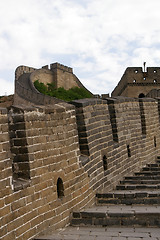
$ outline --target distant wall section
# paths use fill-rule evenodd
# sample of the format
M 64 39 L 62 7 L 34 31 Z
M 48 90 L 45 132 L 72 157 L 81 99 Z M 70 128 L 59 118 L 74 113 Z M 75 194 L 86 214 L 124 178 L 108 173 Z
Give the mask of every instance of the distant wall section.
M 67 90 L 73 87 L 77 87 L 84 88 L 88 91 L 74 74 L 72 68 L 63 65 L 58 63 L 54 63 L 52 64 L 51 64 L 49 69 L 48 65 L 42 67 L 41 69 L 37 69 L 24 66 L 20 66 L 16 69 L 15 74 L 15 87 L 14 104 L 19 104 L 23 103 L 28 105 L 32 104 L 45 105 L 50 104 L 54 104 L 62 101 L 57 99 L 53 97 L 46 96 L 37 91 L 37 90 L 34 86 L 34 82 L 37 80 L 44 83 L 45 84 L 49 83 L 53 83 L 56 89 L 57 88 L 62 87 Z

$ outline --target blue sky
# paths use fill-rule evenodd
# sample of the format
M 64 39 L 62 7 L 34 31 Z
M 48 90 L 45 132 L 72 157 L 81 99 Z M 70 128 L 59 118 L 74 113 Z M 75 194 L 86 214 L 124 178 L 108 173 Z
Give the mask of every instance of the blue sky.
M 14 72 L 17 66 L 24 65 L 39 68 L 44 65 L 56 62 L 72 67 L 74 72 L 86 87 L 95 94 L 110 93 L 116 85 L 127 67 L 138 66 L 143 66 L 143 61 L 147 62 L 147 66 L 160 66 L 160 13 L 159 15 L 160 4 L 160 0 L 75 0 L 13 0 L 0 1 L 0 80 L 1 86 L 0 91 L 0 95 L 10 94 L 14 93 Z

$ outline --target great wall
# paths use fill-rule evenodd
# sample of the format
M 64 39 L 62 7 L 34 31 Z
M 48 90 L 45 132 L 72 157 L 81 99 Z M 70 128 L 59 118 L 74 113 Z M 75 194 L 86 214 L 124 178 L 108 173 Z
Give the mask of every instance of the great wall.
M 116 189 L 125 189 L 125 183 L 121 186 L 117 185 L 124 177 L 131 176 L 136 172 L 149 171 L 152 167 L 156 168 L 157 174 L 152 173 L 155 177 L 159 174 L 159 161 L 156 156 L 160 156 L 160 98 L 145 98 L 117 96 L 102 98 L 96 98 L 76 100 L 69 103 L 40 94 L 34 87 L 31 80 L 35 69 L 23 66 L 16 68 L 15 77 L 15 85 L 14 104 L 7 108 L 0 108 L 0 172 L 0 239 L 7 240 L 15 239 L 22 240 L 38 239 L 38 236 L 49 229 L 55 230 L 70 224 L 77 226 L 82 224 L 87 225 L 120 225 L 135 224 L 159 227 L 160 223 L 160 209 L 156 210 L 156 217 L 151 213 L 151 218 L 144 223 L 144 214 L 140 218 L 133 219 L 118 215 L 110 219 L 106 219 L 106 214 L 102 213 L 97 216 L 92 214 L 84 215 L 82 210 L 100 203 L 104 204 L 123 204 L 160 205 L 160 192 L 158 187 L 149 195 L 135 191 L 133 196 L 123 194 L 118 201 L 112 191 Z M 72 74 L 72 69 L 57 64 L 52 66 L 52 70 L 56 68 L 56 79 L 63 84 L 71 78 L 72 85 L 82 86 L 76 76 Z M 49 74 L 47 67 L 43 67 L 42 74 Z M 131 202 L 135 196 L 140 199 Z M 143 169 L 147 165 L 149 170 Z M 160 181 L 157 177 L 157 185 Z M 111 202 L 107 202 L 107 196 Z

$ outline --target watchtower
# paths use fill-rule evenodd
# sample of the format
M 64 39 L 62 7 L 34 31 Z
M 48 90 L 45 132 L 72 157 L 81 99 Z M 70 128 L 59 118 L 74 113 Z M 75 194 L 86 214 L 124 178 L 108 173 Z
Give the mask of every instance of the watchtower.
M 160 89 L 160 67 L 147 67 L 146 71 L 145 68 L 145 63 L 144 65 L 144 69 L 141 68 L 143 67 L 128 67 L 125 71 L 120 81 L 113 91 L 112 92 L 111 96 L 117 96 L 136 97 L 144 97 L 148 96 L 151 91 L 153 92 L 153 89 L 157 91 L 155 91 L 154 92 L 157 92 L 158 89 Z

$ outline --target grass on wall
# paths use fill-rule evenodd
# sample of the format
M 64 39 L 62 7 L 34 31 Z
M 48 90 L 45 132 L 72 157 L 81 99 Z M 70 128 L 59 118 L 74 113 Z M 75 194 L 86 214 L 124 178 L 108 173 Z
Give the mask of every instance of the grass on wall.
M 62 87 L 56 89 L 54 83 L 47 83 L 47 85 L 37 80 L 34 82 L 34 85 L 38 91 L 46 95 L 52 96 L 65 101 L 70 101 L 80 99 L 87 98 L 91 98 L 92 96 L 93 95 L 86 90 L 87 89 L 75 87 L 68 90 L 66 90 Z

